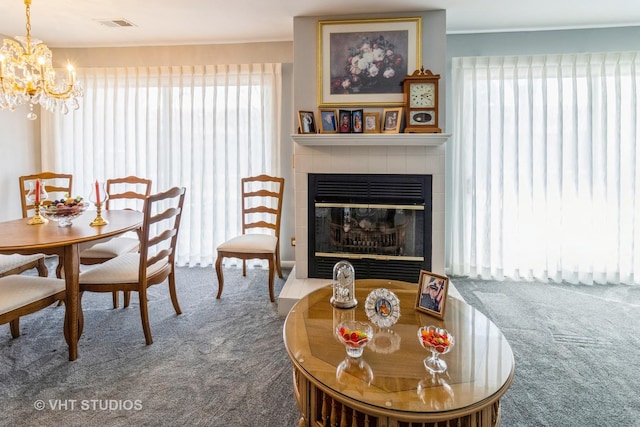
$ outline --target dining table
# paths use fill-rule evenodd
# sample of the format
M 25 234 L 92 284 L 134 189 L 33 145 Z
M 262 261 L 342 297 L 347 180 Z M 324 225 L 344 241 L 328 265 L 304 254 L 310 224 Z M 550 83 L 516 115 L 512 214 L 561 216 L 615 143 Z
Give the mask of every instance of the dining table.
M 102 216 L 108 223 L 104 225 L 96 226 L 89 225 L 97 213 L 88 209 L 83 215 L 74 219 L 70 226 L 60 227 L 57 222 L 49 221 L 43 224 L 28 224 L 29 218 L 19 219 L 0 222 L 0 254 L 27 254 L 40 253 L 48 255 L 57 255 L 63 264 L 63 270 L 66 289 L 65 306 L 64 336 L 68 345 L 70 362 L 78 358 L 78 343 L 82 330 L 82 314 L 79 293 L 79 277 L 80 273 L 79 246 L 84 243 L 108 239 L 132 230 L 140 229 L 143 222 L 143 213 L 133 210 L 102 210 Z

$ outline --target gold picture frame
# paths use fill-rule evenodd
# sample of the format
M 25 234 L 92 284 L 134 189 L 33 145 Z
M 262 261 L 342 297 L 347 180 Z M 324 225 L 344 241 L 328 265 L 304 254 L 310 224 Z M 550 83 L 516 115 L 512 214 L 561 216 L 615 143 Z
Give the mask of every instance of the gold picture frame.
M 318 21 L 318 99 L 320 107 L 359 106 L 399 106 L 403 103 L 402 79 L 421 66 L 421 43 L 422 17 L 399 17 L 394 18 Z
M 364 112 L 364 133 L 380 133 L 380 112 Z
M 449 278 L 445 276 L 440 275 L 421 269 L 419 279 L 418 293 L 416 301 L 416 310 L 430 315 L 440 319 L 444 318 L 449 286 Z
M 382 133 L 399 133 L 402 125 L 403 111 L 403 107 L 399 107 L 395 108 L 387 108 L 383 109 L 381 126 L 382 128 Z
M 299 126 L 299 133 L 304 134 L 317 134 L 317 128 L 315 118 L 313 111 L 304 111 L 302 110 L 298 112 Z
M 320 123 L 318 127 L 320 133 L 337 133 L 338 129 L 338 119 L 337 110 L 333 109 L 322 109 L 322 108 L 318 110 L 319 118 Z

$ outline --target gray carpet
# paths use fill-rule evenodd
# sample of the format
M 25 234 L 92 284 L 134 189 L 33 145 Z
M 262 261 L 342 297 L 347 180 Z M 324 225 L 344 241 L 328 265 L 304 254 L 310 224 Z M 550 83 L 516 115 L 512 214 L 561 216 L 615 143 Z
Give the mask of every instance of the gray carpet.
M 488 316 L 503 332 L 512 347 L 516 365 L 514 381 L 503 399 L 502 416 L 503 426 L 559 426 L 563 427 L 640 426 L 640 287 L 618 286 L 583 286 L 519 282 L 498 282 L 453 278 L 452 282 L 467 302 Z
M 0 405 L 3 413 L 0 426 L 130 426 L 134 425 L 165 426 L 293 426 L 299 417 L 292 391 L 292 368 L 282 342 L 282 319 L 277 314 L 277 306 L 269 302 L 266 270 L 249 269 L 247 278 L 242 278 L 240 269 L 228 269 L 225 274 L 226 284 L 221 300 L 216 300 L 217 282 L 213 268 L 181 268 L 177 270 L 177 291 L 183 314 L 176 316 L 169 298 L 167 284 L 150 287 L 150 321 L 154 344 L 146 347 L 140 322 L 137 296 L 133 294 L 130 308 L 113 310 L 110 294 L 87 293 L 83 299 L 85 326 L 79 345 L 79 359 L 69 363 L 67 347 L 61 332 L 64 308 L 53 306 L 21 320 L 22 337 L 11 341 L 8 324 L 0 326 Z M 45 410 L 35 410 L 39 400 L 45 403 Z M 284 280 L 276 280 L 276 291 L 281 290 Z
M 85 328 L 79 344 L 79 360 L 70 363 L 61 330 L 64 308 L 53 306 L 22 320 L 22 337 L 11 341 L 8 325 L 0 326 L 0 404 L 3 409 L 1 426 L 128 426 L 132 425 L 195 426 L 294 426 L 299 416 L 292 394 L 291 364 L 282 343 L 282 318 L 277 316 L 276 305 L 269 303 L 265 270 L 249 270 L 248 278 L 242 278 L 238 269 L 226 270 L 227 285 L 220 301 L 215 299 L 216 288 L 213 268 L 178 268 L 178 291 L 183 314 L 175 317 L 165 284 L 150 289 L 150 316 L 154 344 L 145 347 L 136 296 L 128 309 L 112 310 L 110 294 L 87 294 L 83 300 Z M 515 380 L 503 399 L 503 426 L 581 426 L 640 426 L 640 287 L 610 286 L 589 287 L 533 283 L 493 282 L 454 278 L 453 283 L 466 300 L 492 319 L 503 330 L 514 351 L 516 366 Z M 38 400 L 44 401 L 45 409 L 35 410 Z M 285 281 L 277 280 L 276 291 L 280 290 Z

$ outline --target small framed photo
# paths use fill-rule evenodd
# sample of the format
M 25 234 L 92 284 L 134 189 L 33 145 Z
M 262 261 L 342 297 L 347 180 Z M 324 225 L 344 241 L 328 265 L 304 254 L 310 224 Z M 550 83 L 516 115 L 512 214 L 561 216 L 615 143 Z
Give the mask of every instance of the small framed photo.
M 399 133 L 402 120 L 402 106 L 397 108 L 386 108 L 383 110 L 382 127 L 382 133 Z
M 298 116 L 299 114 L 299 121 L 300 133 L 305 134 L 313 134 L 317 133 L 314 113 L 311 111 L 299 111 Z
M 363 112 L 362 108 L 357 110 L 352 110 L 352 132 L 355 133 L 363 133 Z
M 380 133 L 380 113 L 376 112 L 364 112 L 364 133 Z
M 352 129 L 351 121 L 352 121 L 351 110 L 339 110 L 339 122 L 338 133 L 351 133 Z
M 320 125 L 319 127 L 320 133 L 337 133 L 337 113 L 335 109 L 319 109 Z
M 423 270 L 420 271 L 418 296 L 416 302 L 416 310 L 431 315 L 440 319 L 444 318 L 449 282 L 448 277 L 439 275 Z

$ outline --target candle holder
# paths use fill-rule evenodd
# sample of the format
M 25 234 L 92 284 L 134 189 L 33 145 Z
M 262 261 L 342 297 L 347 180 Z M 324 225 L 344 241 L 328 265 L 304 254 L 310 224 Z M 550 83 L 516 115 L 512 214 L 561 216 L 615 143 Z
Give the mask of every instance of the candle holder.
M 27 195 L 27 200 L 34 205 L 34 216 L 27 221 L 27 225 L 33 225 L 44 224 L 48 223 L 48 220 L 40 215 L 40 209 L 42 201 L 47 199 L 48 195 L 45 189 L 44 181 L 43 183 L 38 179 L 36 182 L 35 191 L 33 182 L 29 183 L 29 191 Z
M 90 196 L 90 200 L 96 207 L 96 218 L 89 224 L 92 226 L 103 226 L 108 224 L 108 221 L 102 217 L 102 207 L 103 203 L 107 201 L 109 197 L 105 190 L 103 185 L 96 180 L 95 183 L 91 186 L 92 190 Z
M 34 216 L 28 220 L 27 224 L 29 225 L 33 225 L 44 224 L 48 223 L 48 220 L 44 218 L 40 215 L 40 202 L 34 202 Z

